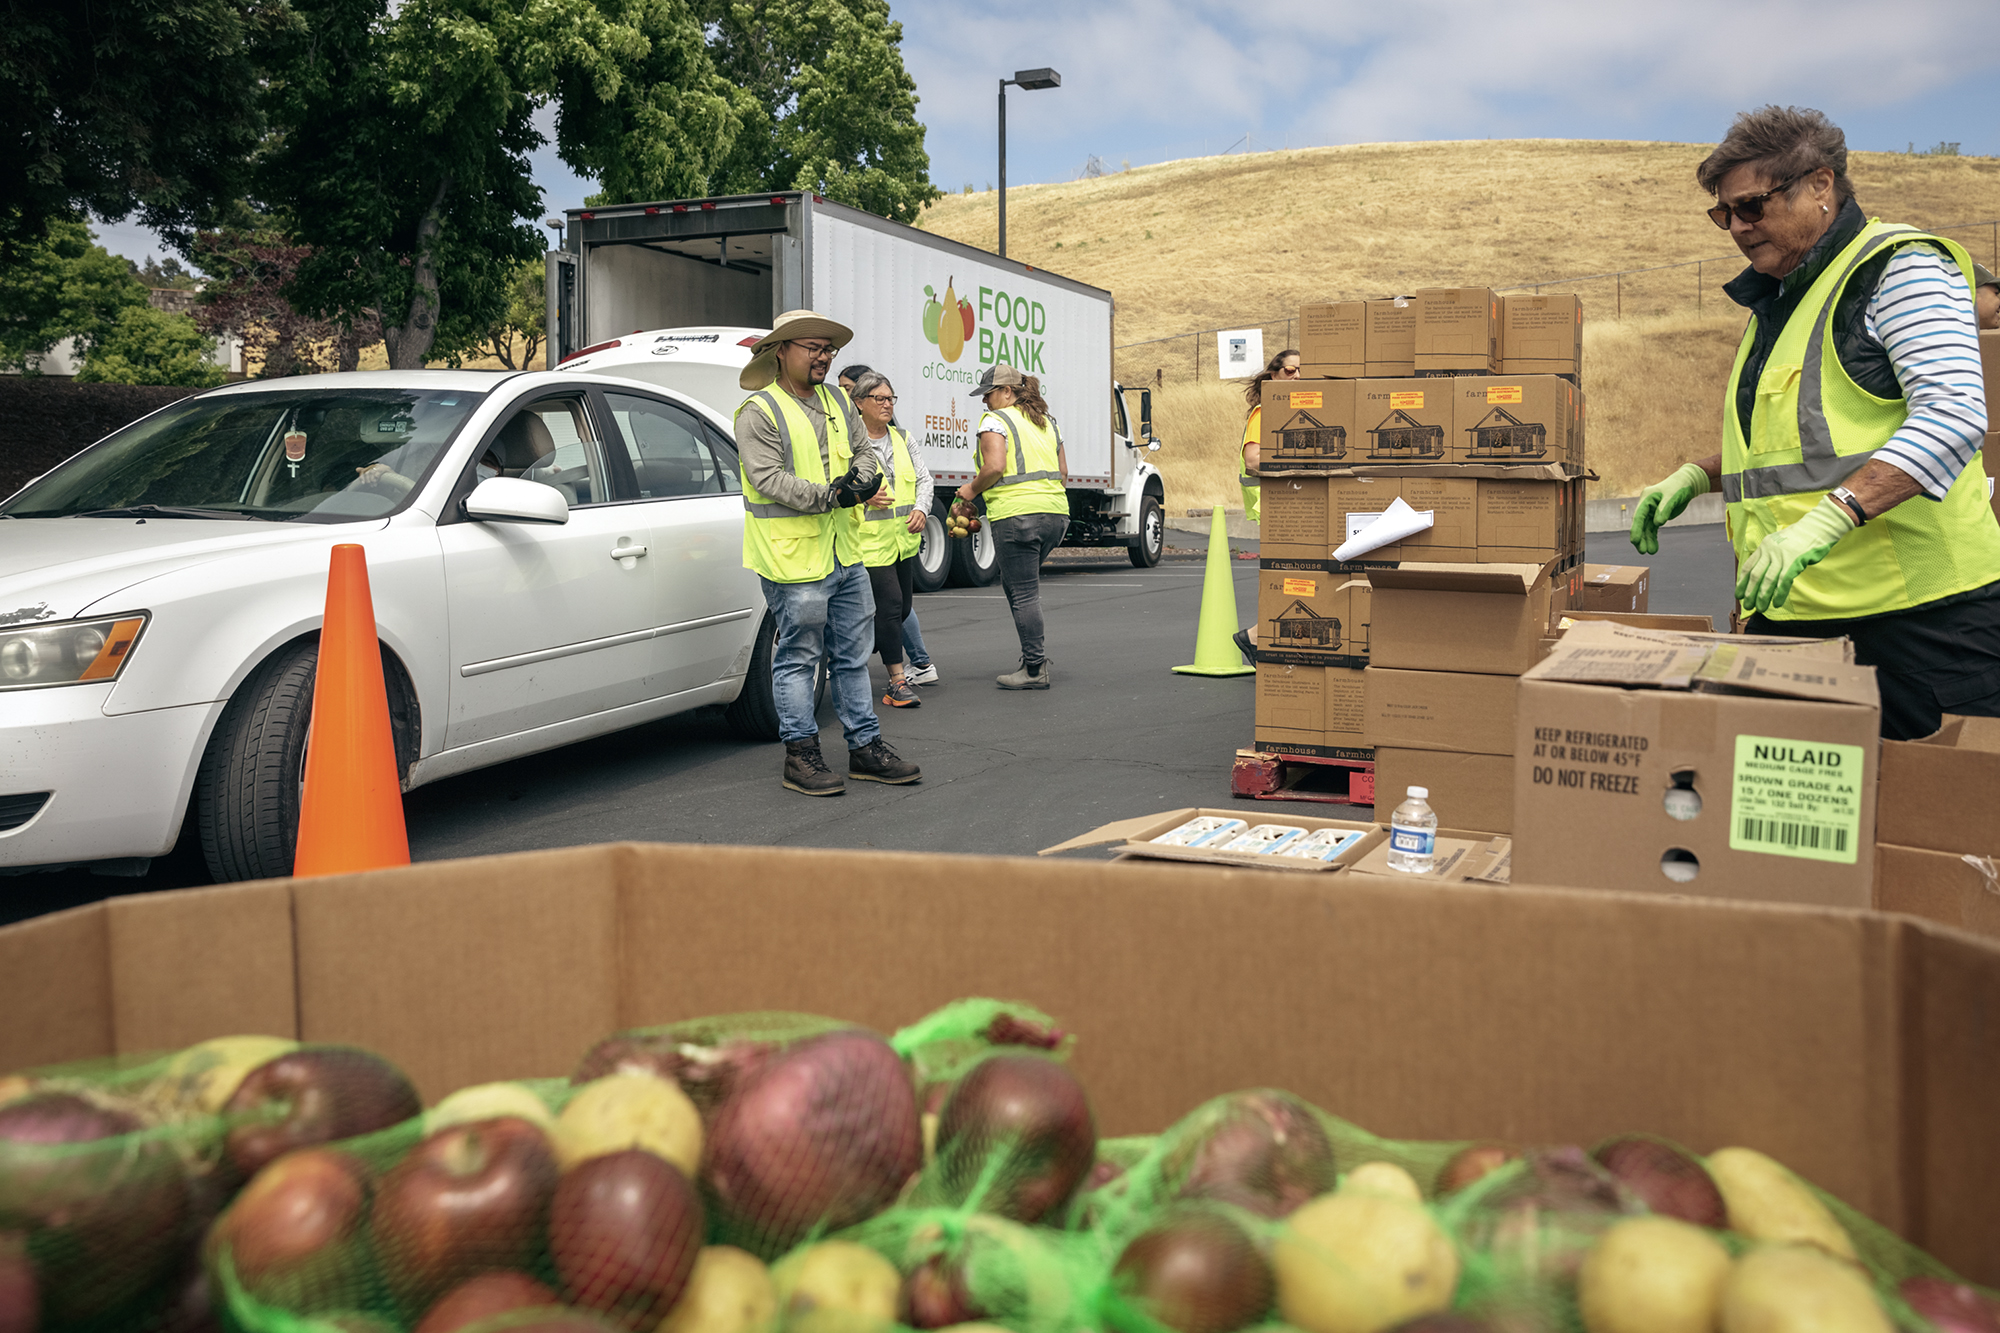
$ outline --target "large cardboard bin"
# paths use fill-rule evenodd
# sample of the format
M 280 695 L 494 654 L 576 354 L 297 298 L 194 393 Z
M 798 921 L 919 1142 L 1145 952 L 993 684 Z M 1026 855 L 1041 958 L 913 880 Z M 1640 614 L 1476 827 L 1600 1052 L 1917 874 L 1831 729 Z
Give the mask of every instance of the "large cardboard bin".
M 1283 1086 L 1375 1132 L 1399 1137 L 1589 1143 L 1614 1132 L 1652 1130 L 1706 1151 L 1734 1143 L 1763 1149 L 1975 1280 L 2000 1285 L 2000 1059 L 2000 945 L 1908 917 L 1797 907 L 1398 881 L 1187 866 L 741 847 L 616 845 L 417 865 L 390 871 L 116 899 L 0 929 L 0 1068 L 173 1047 L 224 1033 L 259 1031 L 366 1045 L 402 1064 L 428 1099 L 479 1080 L 566 1073 L 592 1041 L 617 1027 L 734 1011 L 785 1009 L 829 1013 L 889 1030 L 954 997 L 983 994 L 1035 1002 L 1082 1035 L 1076 1061 L 1106 1136 L 1158 1130 L 1209 1095 L 1256 1086 Z

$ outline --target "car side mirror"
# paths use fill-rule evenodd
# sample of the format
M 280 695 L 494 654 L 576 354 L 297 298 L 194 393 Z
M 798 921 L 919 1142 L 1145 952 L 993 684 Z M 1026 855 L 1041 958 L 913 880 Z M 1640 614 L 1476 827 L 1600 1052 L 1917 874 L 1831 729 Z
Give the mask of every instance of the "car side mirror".
M 466 517 L 476 521 L 566 524 L 569 517 L 569 507 L 563 494 L 552 486 L 519 478 L 493 477 L 480 482 L 462 502 Z

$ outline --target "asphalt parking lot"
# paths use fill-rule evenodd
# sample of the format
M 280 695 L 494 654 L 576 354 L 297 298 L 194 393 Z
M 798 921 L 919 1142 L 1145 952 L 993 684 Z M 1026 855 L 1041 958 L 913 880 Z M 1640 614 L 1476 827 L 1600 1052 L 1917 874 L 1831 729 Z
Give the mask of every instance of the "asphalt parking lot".
M 1153 570 L 1134 569 L 1118 551 L 1060 558 L 1044 570 L 1044 599 L 1055 685 L 1049 692 L 1000 692 L 991 679 L 1014 666 L 1019 651 L 1000 588 L 953 588 L 918 598 L 922 629 L 943 680 L 922 690 L 923 708 L 879 711 L 889 743 L 924 768 L 923 782 L 903 787 L 851 782 L 844 796 L 813 800 L 780 788 L 781 747 L 745 744 L 729 734 L 717 709 L 699 711 L 433 784 L 405 798 L 413 857 L 421 861 L 628 839 L 1025 855 L 1113 819 L 1185 806 L 1228 804 L 1233 751 L 1250 742 L 1253 713 L 1253 679 L 1176 676 L 1170 667 L 1192 661 L 1204 570 L 1204 537 L 1174 531 L 1169 557 Z M 1719 527 L 1667 529 L 1659 557 L 1639 557 L 1620 534 L 1592 534 L 1588 558 L 1601 563 L 1649 563 L 1655 568 L 1650 604 L 1656 611 L 1710 613 L 1726 624 L 1731 564 Z M 111 895 L 204 883 L 198 854 L 182 849 L 140 878 L 110 878 L 75 872 L 0 878 L 0 922 L 19 919 Z M 1237 558 L 1231 564 L 1241 623 L 1249 620 L 1255 561 Z M 822 711 L 824 747 L 835 764 L 843 745 L 830 701 Z

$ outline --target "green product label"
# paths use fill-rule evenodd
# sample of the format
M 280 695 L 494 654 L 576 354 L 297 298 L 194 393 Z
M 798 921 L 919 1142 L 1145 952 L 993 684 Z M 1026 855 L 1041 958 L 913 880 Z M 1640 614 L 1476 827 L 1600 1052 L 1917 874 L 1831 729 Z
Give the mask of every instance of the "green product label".
M 1811 743 L 1781 738 L 1739 735 L 1736 739 L 1729 846 L 1733 849 L 1847 864 L 1857 862 L 1861 825 L 1865 751 L 1860 746 Z

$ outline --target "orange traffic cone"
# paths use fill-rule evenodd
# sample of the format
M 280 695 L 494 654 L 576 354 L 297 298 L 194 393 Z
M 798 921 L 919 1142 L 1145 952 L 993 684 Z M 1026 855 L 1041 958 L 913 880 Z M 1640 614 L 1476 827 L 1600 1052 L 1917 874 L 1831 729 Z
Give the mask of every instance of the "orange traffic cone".
M 356 543 L 333 546 L 321 634 L 293 875 L 328 875 L 410 863 L 398 771 L 364 549 Z

